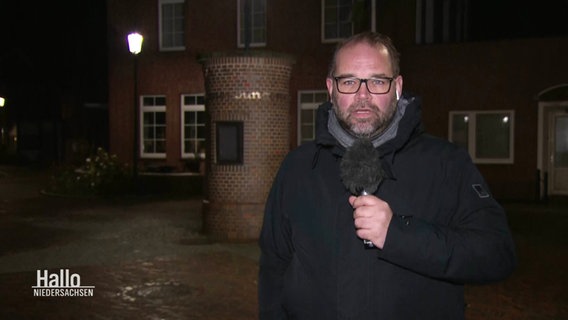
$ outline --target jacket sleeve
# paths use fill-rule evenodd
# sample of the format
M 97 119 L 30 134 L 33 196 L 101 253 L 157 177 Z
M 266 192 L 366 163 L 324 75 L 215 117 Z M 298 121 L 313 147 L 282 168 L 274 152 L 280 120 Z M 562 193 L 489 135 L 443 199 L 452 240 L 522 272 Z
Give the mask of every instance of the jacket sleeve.
M 517 263 L 514 245 L 504 210 L 492 197 L 483 178 L 468 156 L 465 152 L 458 154 L 457 159 L 450 160 L 445 169 L 445 190 L 438 190 L 443 194 L 436 200 L 448 202 L 443 207 L 451 208 L 446 212 L 425 216 L 433 216 L 447 214 L 450 218 L 446 221 L 439 219 L 428 220 L 414 217 L 412 210 L 422 210 L 418 208 L 393 208 L 394 216 L 389 227 L 384 247 L 378 253 L 380 258 L 427 276 L 457 283 L 485 283 L 503 280 L 512 273 Z
M 286 270 L 292 258 L 292 249 L 290 237 L 290 230 L 283 207 L 282 190 L 282 169 L 281 169 L 273 184 L 266 203 L 263 225 L 259 239 L 259 245 L 261 250 L 259 266 L 258 298 L 259 304 L 259 319 L 286 319 L 286 315 L 282 305 L 283 277 Z

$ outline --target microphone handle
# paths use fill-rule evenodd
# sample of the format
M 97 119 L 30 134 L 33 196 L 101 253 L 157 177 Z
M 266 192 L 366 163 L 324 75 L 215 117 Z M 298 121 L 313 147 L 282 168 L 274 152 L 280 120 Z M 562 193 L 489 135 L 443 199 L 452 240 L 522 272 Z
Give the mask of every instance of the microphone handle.
M 375 247 L 373 243 L 369 240 L 363 239 L 363 242 L 366 249 L 374 248 Z M 363 189 L 361 193 L 360 191 L 360 196 L 365 195 L 369 195 L 369 193 L 365 190 Z

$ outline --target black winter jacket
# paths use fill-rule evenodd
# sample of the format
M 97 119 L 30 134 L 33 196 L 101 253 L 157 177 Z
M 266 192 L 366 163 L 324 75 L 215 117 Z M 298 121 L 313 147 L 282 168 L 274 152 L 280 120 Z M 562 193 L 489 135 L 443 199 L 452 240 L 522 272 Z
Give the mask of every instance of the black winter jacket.
M 508 276 L 516 265 L 514 246 L 503 209 L 491 196 L 484 180 L 465 151 L 446 141 L 426 134 L 422 131 L 420 101 L 414 97 L 404 97 L 399 103 L 408 103 L 395 138 L 380 146 L 381 162 L 388 175 L 374 195 L 388 203 L 395 215 L 391 221 L 383 249 L 366 249 L 355 233 L 353 222 L 353 210 L 348 202 L 349 192 L 340 179 L 339 164 L 344 150 L 327 130 L 328 113 L 332 104 L 326 103 L 318 108 L 316 141 L 302 145 L 287 155 L 275 179 L 266 205 L 264 222 L 259 242 L 261 249 L 259 284 L 260 319 L 388 319 L 434 319 L 464 319 L 464 283 L 484 283 L 501 280 Z

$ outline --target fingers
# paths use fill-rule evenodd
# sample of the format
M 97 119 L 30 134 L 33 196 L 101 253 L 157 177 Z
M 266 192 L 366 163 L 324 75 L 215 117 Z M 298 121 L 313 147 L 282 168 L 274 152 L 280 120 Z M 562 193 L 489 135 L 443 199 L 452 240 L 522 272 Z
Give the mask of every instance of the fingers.
M 372 241 L 377 247 L 381 248 L 385 241 L 386 233 L 392 217 L 392 212 L 388 203 L 372 195 L 367 195 L 358 197 L 350 196 L 349 201 L 353 208 L 353 212 L 354 224 L 357 236 L 362 239 L 366 239 Z

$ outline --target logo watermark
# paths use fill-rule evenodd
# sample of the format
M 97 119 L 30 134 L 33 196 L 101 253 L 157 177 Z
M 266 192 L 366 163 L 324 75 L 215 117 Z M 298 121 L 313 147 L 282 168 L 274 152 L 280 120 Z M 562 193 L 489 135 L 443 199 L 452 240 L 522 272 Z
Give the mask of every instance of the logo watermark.
M 75 273 L 70 273 L 69 269 L 60 269 L 58 274 L 57 272 L 51 273 L 47 270 L 37 270 L 36 285 L 32 287 L 34 297 L 92 297 L 94 294 L 94 290 L 95 286 L 85 286 L 81 285 L 81 280 L 79 274 Z

